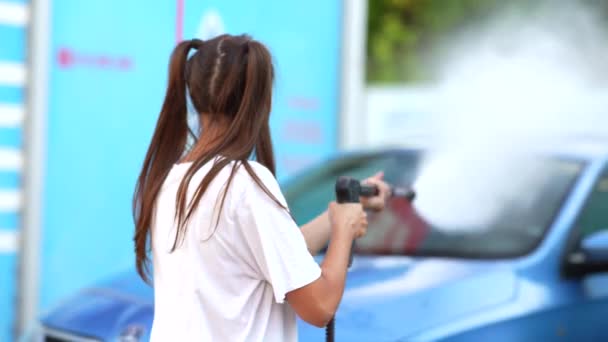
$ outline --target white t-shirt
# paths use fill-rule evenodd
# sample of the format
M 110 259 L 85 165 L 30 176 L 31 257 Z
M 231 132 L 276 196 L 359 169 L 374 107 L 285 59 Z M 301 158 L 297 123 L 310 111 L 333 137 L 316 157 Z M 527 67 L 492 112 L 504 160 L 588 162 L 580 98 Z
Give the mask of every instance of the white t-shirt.
M 256 341 L 297 341 L 296 315 L 285 299 L 286 293 L 304 286 L 319 278 L 321 270 L 307 249 L 303 235 L 288 213 L 274 202 L 253 180 L 243 166 L 239 167 L 227 192 L 223 209 L 219 212 L 219 203 L 233 165 L 226 166 L 214 179 L 206 191 L 189 223 L 183 241 L 175 251 L 171 253 L 176 231 L 175 214 L 176 193 L 183 176 L 191 164 L 176 164 L 170 172 L 157 199 L 152 231 L 153 280 L 155 296 L 155 310 L 151 336 L 152 342 L 187 341 L 217 341 L 221 342 Z M 285 206 L 285 200 L 273 175 L 259 163 L 249 162 L 257 175 L 277 199 Z M 188 199 L 211 167 L 211 161 L 197 172 L 190 183 Z M 219 223 L 214 227 L 219 213 Z

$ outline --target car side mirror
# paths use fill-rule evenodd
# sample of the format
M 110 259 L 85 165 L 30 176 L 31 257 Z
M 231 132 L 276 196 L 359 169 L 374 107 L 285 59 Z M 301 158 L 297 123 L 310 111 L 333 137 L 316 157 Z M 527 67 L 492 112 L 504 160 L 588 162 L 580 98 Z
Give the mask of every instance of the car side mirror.
M 574 250 L 568 254 L 562 272 L 567 277 L 578 277 L 608 272 L 608 229 L 603 229 L 591 234 L 580 241 Z
M 587 262 L 596 263 L 608 263 L 608 227 L 592 234 L 588 236 L 582 240 L 580 248 L 584 254 Z

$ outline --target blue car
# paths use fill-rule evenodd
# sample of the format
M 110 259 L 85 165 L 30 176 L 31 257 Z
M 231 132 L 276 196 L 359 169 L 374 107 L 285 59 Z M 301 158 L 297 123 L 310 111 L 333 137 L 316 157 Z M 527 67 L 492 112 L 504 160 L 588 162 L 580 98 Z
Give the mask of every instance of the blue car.
M 497 219 L 481 229 L 460 230 L 426 223 L 407 200 L 395 198 L 390 201 L 387 210 L 370 216 L 368 234 L 357 242 L 355 261 L 349 273 L 346 291 L 336 317 L 336 341 L 604 341 L 608 339 L 608 295 L 608 149 L 561 149 L 540 155 L 535 160 L 540 161 L 547 176 L 521 193 L 521 200 L 502 207 Z M 153 291 L 131 270 L 108 281 L 85 289 L 64 301 L 40 321 L 39 328 L 30 335 L 31 339 L 49 341 L 148 341 L 153 315 Z M 326 161 L 282 185 L 293 215 L 300 224 L 323 211 L 334 196 L 335 179 L 341 175 L 363 178 L 379 170 L 385 170 L 385 179 L 392 184 L 407 186 L 413 182 L 421 165 L 423 151 L 415 149 L 400 149 L 348 154 Z M 324 341 L 324 330 L 299 322 L 300 341 Z M 448 187 L 445 196 L 452 196 Z

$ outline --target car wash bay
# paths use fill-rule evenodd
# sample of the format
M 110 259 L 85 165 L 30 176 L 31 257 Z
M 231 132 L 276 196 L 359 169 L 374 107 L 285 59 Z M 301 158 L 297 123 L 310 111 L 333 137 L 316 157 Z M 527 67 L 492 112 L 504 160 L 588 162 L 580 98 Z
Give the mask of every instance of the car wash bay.
M 320 0 L 296 4 L 267 0 L 259 7 L 237 1 L 205 1 L 175 0 L 151 4 L 143 0 L 125 2 L 117 0 L 37 0 L 29 4 L 24 0 L 0 0 L 0 167 L 0 332 L 0 341 L 11 340 L 17 330 L 33 322 L 38 315 L 85 286 L 133 266 L 131 198 L 138 171 L 164 95 L 168 58 L 177 40 L 198 37 L 204 39 L 225 32 L 235 34 L 248 32 L 268 44 L 277 60 L 277 89 L 271 123 L 276 148 L 278 177 L 284 177 L 334 152 L 337 146 L 338 75 L 341 7 L 339 1 L 328 2 Z M 310 27 L 308 18 L 321 16 L 320 24 Z M 36 66 L 26 75 L 26 65 Z M 283 27 L 282 34 L 277 34 L 276 26 Z M 28 184 L 27 193 L 21 188 Z

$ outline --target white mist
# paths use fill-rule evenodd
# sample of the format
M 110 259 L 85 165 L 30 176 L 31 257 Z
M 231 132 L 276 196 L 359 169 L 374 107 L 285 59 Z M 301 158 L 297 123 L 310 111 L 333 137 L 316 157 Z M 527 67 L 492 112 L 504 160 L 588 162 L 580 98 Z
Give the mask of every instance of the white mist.
M 443 75 L 437 89 L 437 100 L 433 108 L 432 134 L 434 138 L 414 186 L 417 191 L 416 207 L 421 215 L 431 223 L 451 229 L 482 229 L 492 222 L 505 204 L 519 199 L 534 183 L 546 181 L 549 176 L 531 152 L 575 138 L 598 136 L 608 137 L 608 100 L 601 83 L 606 81 L 607 67 L 598 60 L 607 63 L 606 38 L 592 12 L 579 7 L 549 8 L 533 20 L 515 17 L 499 18 L 493 24 L 475 32 L 470 32 L 455 43 L 447 61 L 442 66 Z

